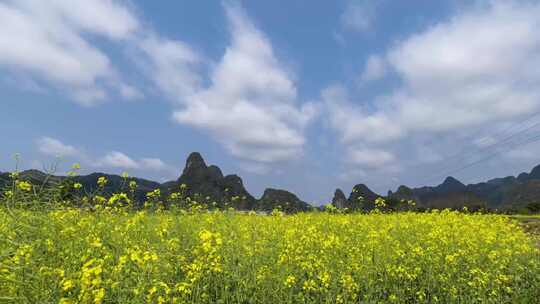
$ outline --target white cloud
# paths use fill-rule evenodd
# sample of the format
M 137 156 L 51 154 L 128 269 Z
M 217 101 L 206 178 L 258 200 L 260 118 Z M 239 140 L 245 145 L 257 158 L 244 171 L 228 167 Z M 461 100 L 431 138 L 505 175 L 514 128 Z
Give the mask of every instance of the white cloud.
M 534 2 L 500 1 L 490 1 L 462 10 L 452 18 L 434 25 L 393 44 L 385 53 L 372 55 L 367 61 L 363 79 L 376 79 L 392 72 L 402 83 L 388 94 L 378 96 L 366 102 L 359 102 L 348 96 L 347 90 L 335 85 L 321 92 L 329 124 L 337 133 L 346 151 L 347 160 L 363 169 L 378 168 L 385 170 L 397 163 L 397 157 L 410 157 L 418 163 L 428 166 L 441 161 L 443 156 L 455 150 L 455 142 L 474 129 L 488 130 L 471 143 L 472 148 L 489 146 L 495 139 L 489 133 L 501 126 L 510 125 L 539 110 L 540 106 L 540 15 L 540 4 Z M 506 159 L 531 159 L 532 154 L 522 150 L 504 154 Z M 429 147 L 411 147 L 410 143 L 418 142 L 430 143 Z M 492 151 L 474 152 L 479 158 Z M 384 67 L 384 72 L 376 73 L 378 64 Z
M 402 80 L 402 86 L 391 94 L 374 98 L 369 112 L 354 103 L 337 102 L 332 100 L 326 102 L 334 107 L 329 110 L 334 121 L 344 121 L 343 126 L 334 126 L 350 141 L 390 141 L 416 134 L 451 132 L 465 128 L 515 120 L 540 107 L 540 18 L 540 5 L 527 2 L 492 1 L 487 5 L 476 7 L 409 37 L 391 48 L 384 57 L 388 64 Z
M 210 87 L 198 88 L 198 80 L 190 75 L 188 66 L 195 61 L 185 48 L 179 48 L 171 52 L 180 58 L 179 65 L 165 74 L 173 74 L 169 79 L 174 79 L 175 75 L 182 79 L 189 79 L 187 88 L 170 85 L 159 85 L 166 93 L 173 94 L 173 99 L 182 96 L 183 108 L 175 111 L 173 117 L 179 123 L 190 125 L 208 132 L 234 156 L 247 160 L 262 162 L 270 162 L 286 160 L 300 156 L 305 140 L 302 130 L 315 114 L 315 106 L 309 103 L 298 106 L 296 88 L 288 69 L 276 59 L 270 42 L 261 31 L 256 28 L 240 6 L 226 5 L 225 8 L 231 33 L 231 44 L 226 50 L 221 60 L 213 70 L 210 77 Z
M 322 98 L 330 125 L 334 129 L 339 133 L 341 142 L 345 144 L 353 144 L 357 142 L 367 142 L 376 143 L 393 138 L 398 138 L 402 136 L 402 129 L 393 122 L 388 114 L 382 111 L 374 114 L 369 112 L 365 103 L 357 103 L 351 101 L 345 88 L 338 86 L 330 86 L 322 91 Z M 382 133 L 383 137 L 374 136 Z
M 37 140 L 38 149 L 41 153 L 52 156 L 58 157 L 81 156 L 82 152 L 73 146 L 65 144 L 59 140 L 49 137 L 43 137 Z
M 245 160 L 261 162 L 271 162 L 291 159 L 301 155 L 305 139 L 303 133 L 304 128 L 316 112 L 315 105 L 308 103 L 298 105 L 296 88 L 291 76 L 286 67 L 279 62 L 275 56 L 270 42 L 261 31 L 257 29 L 239 5 L 229 4 L 225 7 L 231 35 L 231 45 L 227 47 L 221 61 L 214 65 L 209 77 L 209 85 L 204 86 L 200 72 L 209 63 L 184 42 L 170 40 L 151 34 L 139 42 L 139 46 L 145 55 L 146 61 L 141 65 L 151 76 L 157 88 L 177 104 L 178 108 L 173 113 L 174 120 L 179 123 L 189 125 L 207 132 L 218 141 L 233 155 Z
M 137 60 L 146 59 L 142 64 L 142 68 L 151 76 L 152 80 L 157 87 L 170 98 L 177 102 L 184 102 L 185 98 L 194 94 L 200 88 L 201 78 L 198 72 L 198 67 L 203 63 L 201 58 L 190 46 L 183 42 L 168 39 L 161 37 L 154 33 L 150 33 L 138 42 L 138 46 L 145 55 L 144 57 L 137 57 Z
M 139 161 L 141 167 L 157 171 L 165 169 L 168 167 L 161 159 L 157 158 L 144 158 Z
M 317 112 L 313 103 L 299 103 L 293 77 L 287 67 L 276 58 L 270 41 L 252 22 L 238 3 L 224 5 L 232 40 L 218 63 L 211 63 L 186 43 L 163 37 L 151 29 L 143 28 L 139 20 L 123 1 L 98 0 L 76 5 L 67 0 L 56 0 L 45 3 L 37 0 L 24 0 L 19 2 L 12 1 L 0 5 L 0 66 L 23 72 L 39 80 L 66 91 L 82 105 L 91 105 L 106 100 L 113 90 L 120 97 L 129 100 L 142 98 L 144 94 L 139 89 L 124 83 L 107 55 L 96 46 L 91 38 L 106 38 L 113 42 L 122 42 L 126 50 L 130 51 L 136 64 L 161 92 L 174 102 L 173 119 L 179 123 L 192 126 L 207 132 L 235 156 L 248 161 L 267 162 L 288 160 L 301 156 L 305 142 L 304 129 Z M 207 79 L 204 72 L 210 72 Z
M 16 72 L 22 72 L 44 81 L 61 90 L 67 90 L 75 100 L 84 105 L 91 105 L 103 100 L 110 89 L 115 89 L 123 84 L 108 56 L 90 42 L 88 34 L 104 37 L 112 40 L 127 39 L 139 25 L 137 20 L 127 8 L 118 1 L 106 0 L 80 1 L 75 5 L 72 1 L 64 0 L 41 1 L 37 0 L 21 0 L 0 2 L 0 67 Z
M 436 150 L 425 145 L 419 144 L 421 145 L 417 145 L 416 151 L 417 157 L 417 162 L 421 164 L 429 164 L 438 162 L 442 160 L 443 160 L 443 158 Z
M 540 82 L 540 38 L 539 5 L 515 4 L 505 1 L 492 2 L 489 8 L 479 8 L 455 17 L 451 21 L 437 25 L 420 34 L 413 36 L 388 53 L 388 57 L 391 63 L 404 82 L 405 88 L 393 97 L 399 120 L 403 127 L 412 131 L 422 130 L 445 131 L 497 121 L 513 119 L 539 107 L 540 91 L 537 86 Z
M 510 146 L 511 150 L 501 151 L 504 159 L 508 160 L 512 163 L 519 162 L 538 162 L 538 156 L 540 153 L 540 142 L 533 142 L 528 144 L 514 147 Z
M 495 2 L 488 8 L 477 9 L 454 18 L 449 22 L 437 25 L 425 32 L 414 36 L 389 53 L 389 59 L 403 80 L 406 86 L 400 95 L 401 101 L 395 101 L 403 127 L 413 130 L 423 130 L 443 131 L 502 120 L 509 120 L 530 112 L 539 106 L 540 90 L 538 86 L 540 82 L 540 22 L 538 18 L 540 11 L 540 5 L 514 4 L 504 1 Z
M 97 162 L 97 166 L 104 167 L 111 167 L 129 169 L 136 169 L 141 166 L 134 160 L 125 154 L 121 152 L 116 151 L 112 151 L 107 154 L 101 158 Z
M 21 75 L 17 73 L 13 73 L 9 75 L 3 75 L 1 80 L 2 84 L 8 86 L 13 87 L 17 87 L 19 90 L 24 91 L 42 94 L 46 92 L 46 88 L 40 84 L 36 81 L 24 75 Z
M 134 169 L 145 170 L 170 173 L 176 171 L 172 167 L 168 165 L 159 158 L 147 158 L 135 159 L 122 152 L 116 151 L 111 151 L 104 156 L 95 161 L 94 165 L 98 167 L 107 167 L 127 169 Z
M 386 63 L 384 59 L 377 55 L 373 55 L 368 58 L 365 66 L 363 71 L 360 77 L 360 82 L 366 82 L 378 80 L 384 77 L 387 72 L 387 68 Z
M 101 157 L 90 156 L 80 148 L 64 143 L 57 139 L 49 137 L 41 137 L 36 142 L 38 150 L 43 154 L 56 157 L 69 157 L 73 160 L 80 162 L 84 168 L 104 168 L 113 169 L 117 168 L 127 170 L 136 170 L 139 172 L 155 172 L 160 174 L 164 178 L 172 178 L 176 176 L 178 172 L 174 167 L 166 163 L 162 160 L 158 158 L 153 158 L 149 157 L 137 159 L 130 156 L 122 152 L 116 151 L 112 151 Z M 37 165 L 33 164 L 34 168 Z M 36 167 L 42 167 L 40 165 Z
M 348 168 L 342 172 L 338 175 L 338 179 L 349 182 L 357 182 L 359 178 L 360 179 L 366 178 L 368 175 L 365 171 L 357 168 Z
M 140 99 L 144 97 L 144 94 L 135 87 L 123 84 L 119 86 L 120 94 L 124 99 L 129 100 L 135 100 Z
M 127 169 L 140 170 L 145 171 L 160 172 L 166 175 L 167 178 L 172 177 L 177 173 L 175 168 L 169 165 L 162 160 L 158 158 L 147 157 L 145 158 L 136 159 L 122 152 L 116 151 L 111 151 L 104 156 L 93 161 L 89 166 L 100 167 L 105 167 Z
M 380 149 L 360 148 L 349 148 L 347 153 L 348 157 L 347 159 L 354 164 L 358 165 L 364 168 L 374 169 L 378 169 L 386 167 L 396 161 L 395 157 L 392 153 Z
M 54 147 L 47 150 L 59 150 L 63 149 L 71 153 L 69 155 L 81 158 L 81 161 L 90 167 L 107 168 L 133 169 L 140 170 L 170 173 L 176 170 L 167 164 L 162 159 L 148 157 L 146 158 L 136 159 L 122 152 L 116 151 L 107 152 L 104 156 L 96 158 L 86 156 L 71 146 L 63 144 L 57 140 L 50 140 L 49 146 Z M 50 155 L 57 155 L 52 153 L 46 153 Z M 39 150 L 41 150 L 43 145 L 41 145 Z
M 348 1 L 347 5 L 345 9 L 340 18 L 341 23 L 344 28 L 350 30 L 361 32 L 367 32 L 372 29 L 373 23 L 376 16 L 376 12 L 377 0 L 362 0 L 360 1 Z

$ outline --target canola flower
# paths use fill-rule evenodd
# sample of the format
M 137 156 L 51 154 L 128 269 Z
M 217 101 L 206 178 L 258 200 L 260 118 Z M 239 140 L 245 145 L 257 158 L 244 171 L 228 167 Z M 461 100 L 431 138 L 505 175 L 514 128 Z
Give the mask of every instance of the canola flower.
M 161 193 L 160 189 L 156 189 L 152 191 L 147 193 L 146 195 L 148 199 L 157 198 L 161 195 Z
M 161 212 L 139 211 L 119 213 L 107 208 L 90 211 L 72 208 L 37 212 L 23 209 L 8 210 L 0 209 L 0 302 L 13 303 L 325 303 L 536 303 L 540 296 L 540 253 L 534 242 L 517 223 L 505 216 L 473 214 L 447 211 L 418 214 L 413 212 L 360 214 L 314 213 L 287 215 L 276 209 L 273 217 L 224 211 L 201 211 L 187 213 L 173 210 Z M 109 198 L 95 196 L 105 207 L 129 201 L 127 194 L 116 194 Z
M 22 191 L 28 192 L 32 190 L 32 186 L 29 182 L 25 181 L 17 181 L 16 184 L 17 188 Z
M 121 204 L 125 204 L 127 205 L 131 203 L 131 201 L 126 193 L 120 193 L 112 195 L 109 199 L 108 202 L 109 205 L 115 205 L 121 203 Z
M 72 177 L 77 176 L 78 172 L 81 168 L 81 165 L 78 163 L 74 163 L 73 165 L 72 163 L 71 169 L 67 173 L 68 176 Z
M 13 196 L 13 191 L 11 190 L 6 191 L 4 193 L 4 197 L 8 199 L 11 199 Z
M 107 178 L 102 176 L 103 177 L 99 177 L 97 181 L 98 186 L 102 188 L 105 187 L 105 186 L 108 182 Z

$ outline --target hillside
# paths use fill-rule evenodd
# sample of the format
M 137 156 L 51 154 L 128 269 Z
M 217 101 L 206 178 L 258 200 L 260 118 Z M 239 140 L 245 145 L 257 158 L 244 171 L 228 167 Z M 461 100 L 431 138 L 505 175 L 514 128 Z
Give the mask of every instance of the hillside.
M 449 177 L 440 185 L 432 187 L 409 188 L 405 186 L 400 186 L 396 192 L 389 192 L 388 197 L 399 199 L 411 199 L 416 201 L 420 206 L 428 208 L 460 208 L 464 206 L 475 208 L 480 207 L 505 210 L 510 211 L 516 211 L 524 208 L 531 204 L 540 202 L 540 165 L 532 169 L 530 173 L 521 173 L 517 177 L 511 176 L 500 178 L 491 179 L 486 182 L 464 185 L 453 177 Z
M 138 184 L 135 193 L 136 200 L 141 204 L 145 199 L 147 193 L 156 189 L 160 189 L 163 195 L 179 191 L 182 184 L 186 185 L 184 196 L 197 200 L 200 203 L 212 204 L 221 207 L 230 206 L 240 210 L 255 210 L 270 211 L 278 207 L 287 212 L 306 211 L 312 207 L 294 194 L 285 190 L 269 188 L 265 190 L 260 199 L 253 197 L 245 188 L 242 180 L 238 175 L 232 174 L 224 176 L 220 168 L 214 165 L 208 166 L 199 152 L 193 152 L 188 156 L 184 169 L 177 180 L 163 183 L 132 177 L 126 178 L 116 175 L 101 173 L 95 173 L 73 177 L 53 175 L 49 175 L 38 170 L 27 170 L 19 173 L 20 178 L 30 182 L 35 185 L 55 186 L 66 180 L 82 184 L 83 192 L 92 193 L 97 189 L 97 181 L 99 177 L 106 177 L 108 181 L 103 191 L 109 194 L 127 191 L 129 182 L 134 181 Z M 9 173 L 0 173 L 0 188 L 4 188 L 11 183 Z
M 34 184 L 51 186 L 68 179 L 82 184 L 84 191 L 90 193 L 96 190 L 98 177 L 105 176 L 108 182 L 105 188 L 105 193 L 113 193 L 125 191 L 130 180 L 137 182 L 138 187 L 135 193 L 136 201 L 143 202 L 147 193 L 159 188 L 164 195 L 178 190 L 183 183 L 187 186 L 184 194 L 200 202 L 224 207 L 226 204 L 240 210 L 261 210 L 268 211 L 278 207 L 290 212 L 310 210 L 311 206 L 290 192 L 280 189 L 267 188 L 258 200 L 245 189 L 242 178 L 236 174 L 224 175 L 217 165 L 207 165 L 200 153 L 194 152 L 188 156 L 184 169 L 177 180 L 161 183 L 133 177 L 125 179 L 121 176 L 102 173 L 94 173 L 87 175 L 73 177 L 59 176 L 51 176 L 37 170 L 28 170 L 20 173 L 21 178 Z M 337 208 L 370 210 L 374 208 L 374 201 L 379 197 L 384 197 L 391 201 L 414 200 L 418 209 L 442 209 L 446 208 L 459 209 L 466 207 L 473 209 L 486 208 L 504 211 L 518 211 L 540 202 L 540 164 L 527 173 L 521 173 L 516 177 L 512 176 L 491 179 L 486 182 L 465 185 L 453 177 L 447 177 L 440 185 L 411 188 L 404 185 L 399 186 L 395 192 L 389 191 L 386 196 L 375 193 L 365 184 L 356 184 L 347 198 L 341 189 L 336 189 L 332 203 Z M 0 188 L 10 184 L 9 173 L 0 173 Z

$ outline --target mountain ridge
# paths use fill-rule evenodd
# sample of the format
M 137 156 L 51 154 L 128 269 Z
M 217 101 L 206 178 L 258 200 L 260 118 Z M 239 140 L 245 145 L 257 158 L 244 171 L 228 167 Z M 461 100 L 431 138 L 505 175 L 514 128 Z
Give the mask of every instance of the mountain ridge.
M 529 173 L 525 172 L 521 173 L 516 176 L 508 176 L 500 178 L 493 178 L 483 182 L 469 184 L 465 185 L 453 177 L 447 177 L 442 184 L 435 186 L 426 186 L 415 188 L 410 188 L 403 185 L 399 186 L 396 192 L 389 191 L 388 197 L 396 199 L 412 199 L 425 208 L 460 208 L 464 207 L 513 210 L 525 208 L 527 204 L 540 202 L 540 165 L 536 165 Z
M 278 207 L 288 212 L 305 211 L 315 207 L 298 198 L 294 193 L 281 189 L 267 188 L 258 199 L 249 193 L 244 186 L 242 178 L 235 174 L 224 175 L 217 165 L 208 165 L 200 153 L 194 151 L 188 157 L 184 168 L 178 179 L 161 183 L 145 179 L 133 177 L 125 178 L 118 175 L 95 172 L 90 174 L 72 177 L 52 175 L 33 169 L 20 172 L 20 177 L 35 184 L 46 183 L 57 183 L 65 179 L 70 179 L 83 185 L 83 189 L 90 192 L 96 189 L 98 177 L 105 176 L 109 181 L 105 189 L 109 193 L 117 192 L 125 186 L 126 181 L 136 181 L 139 186 L 134 196 L 140 201 L 144 201 L 147 192 L 159 189 L 166 194 L 177 190 L 183 184 L 187 185 L 185 195 L 209 204 L 232 207 L 242 210 L 259 210 L 270 211 Z M 375 207 L 374 202 L 379 196 L 391 200 L 414 200 L 419 208 L 432 209 L 452 208 L 456 209 L 466 207 L 476 209 L 480 208 L 510 210 L 524 208 L 527 204 L 540 202 L 540 164 L 528 171 L 515 176 L 489 179 L 485 182 L 466 185 L 450 175 L 440 185 L 411 188 L 401 184 L 395 192 L 389 191 L 386 196 L 377 194 L 364 184 L 360 183 L 355 185 L 347 198 L 341 189 L 336 189 L 331 204 L 338 208 L 371 210 Z M 10 184 L 10 173 L 0 172 L 0 189 Z

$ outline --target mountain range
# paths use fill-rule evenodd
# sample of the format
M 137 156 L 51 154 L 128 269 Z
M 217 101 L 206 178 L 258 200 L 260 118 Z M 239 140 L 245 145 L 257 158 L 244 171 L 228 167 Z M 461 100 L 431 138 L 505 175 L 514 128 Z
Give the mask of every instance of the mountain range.
M 174 192 L 184 191 L 184 196 L 188 197 L 201 203 L 214 204 L 220 207 L 230 206 L 240 210 L 253 210 L 270 211 L 278 207 L 287 212 L 306 211 L 314 207 L 299 199 L 295 194 L 281 189 L 267 188 L 258 200 L 246 190 L 240 177 L 234 174 L 224 176 L 220 168 L 214 165 L 208 166 L 198 151 L 189 155 L 181 175 L 177 180 L 163 183 L 132 177 L 125 178 L 121 176 L 102 173 L 95 173 L 73 177 L 52 175 L 36 170 L 27 170 L 19 173 L 19 177 L 36 185 L 54 186 L 67 179 L 71 179 L 74 183 L 80 183 L 84 192 L 93 193 L 97 188 L 98 177 L 105 177 L 108 181 L 104 189 L 104 193 L 118 193 L 126 190 L 129 182 L 134 181 L 138 184 L 134 196 L 138 202 L 144 202 L 147 193 L 157 189 L 164 195 Z M 0 173 L 0 190 L 11 184 L 10 173 Z M 183 184 L 188 187 L 180 188 Z
M 405 186 L 400 186 L 396 192 L 389 192 L 387 196 L 391 198 L 404 199 L 411 199 L 417 202 L 421 206 L 427 208 L 459 208 L 466 207 L 495 209 L 502 210 L 515 211 L 540 202 L 540 165 L 533 168 L 530 173 L 521 173 L 517 177 L 509 176 L 502 178 L 491 179 L 486 182 L 465 185 L 459 181 L 452 177 L 447 177 L 442 184 L 432 187 L 409 188 Z
M 127 186 L 125 182 L 136 181 L 138 186 L 134 196 L 139 202 L 144 201 L 146 193 L 159 188 L 164 195 L 179 190 L 182 184 L 186 184 L 185 195 L 200 202 L 222 206 L 231 206 L 240 210 L 255 210 L 270 211 L 279 206 L 284 212 L 307 211 L 314 207 L 298 198 L 295 194 L 281 189 L 267 188 L 258 200 L 246 190 L 240 177 L 234 174 L 224 176 L 219 166 L 207 165 L 200 153 L 194 152 L 189 155 L 181 175 L 177 180 L 163 183 L 132 177 L 126 179 L 120 176 L 100 173 L 71 177 L 50 175 L 37 170 L 28 170 L 20 173 L 21 178 L 37 185 L 58 183 L 66 179 L 71 179 L 75 182 L 81 183 L 83 190 L 90 193 L 96 190 L 98 177 L 104 176 L 109 180 L 104 190 L 109 193 L 119 192 Z M 375 193 L 364 184 L 356 184 L 347 198 L 341 189 L 336 189 L 331 203 L 337 208 L 362 209 L 368 210 L 373 209 L 375 200 L 379 197 L 383 197 L 390 201 L 413 200 L 417 209 L 438 209 L 447 208 L 460 209 L 464 207 L 475 209 L 481 208 L 505 211 L 516 211 L 540 203 L 540 165 L 532 169 L 530 173 L 521 173 L 516 177 L 512 176 L 492 179 L 486 182 L 465 185 L 453 177 L 447 177 L 440 185 L 412 188 L 402 185 L 394 192 L 390 191 L 384 196 Z M 0 189 L 10 184 L 9 173 L 0 173 Z

